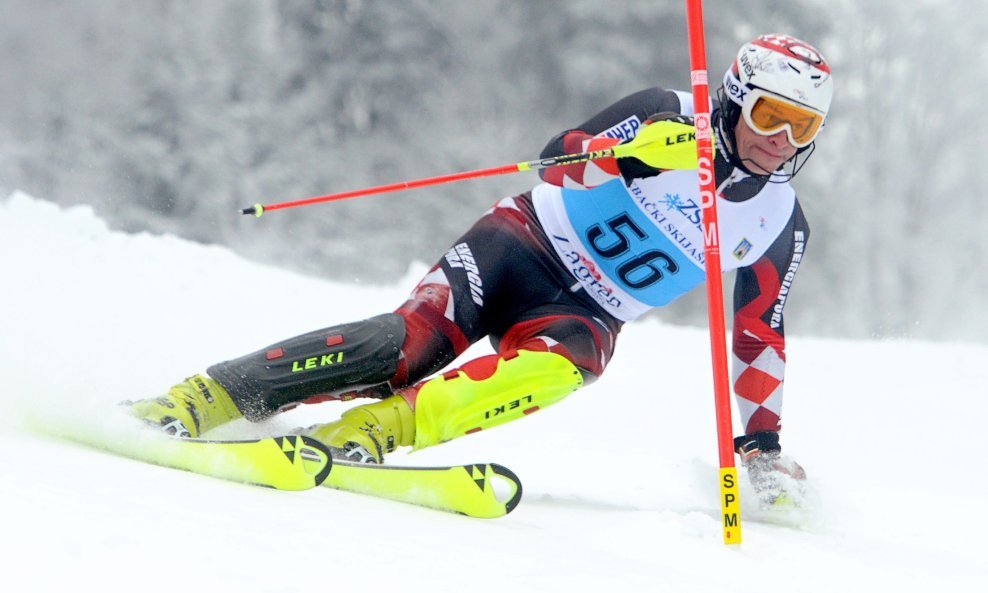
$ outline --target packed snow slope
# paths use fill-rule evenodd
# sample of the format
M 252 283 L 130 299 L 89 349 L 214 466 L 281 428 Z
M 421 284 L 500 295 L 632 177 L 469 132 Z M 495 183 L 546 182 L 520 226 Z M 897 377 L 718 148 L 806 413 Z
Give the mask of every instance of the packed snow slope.
M 19 193 L 0 199 L 0 378 L 0 513 L 3 590 L 22 592 L 88 589 L 110 592 L 457 591 L 742 591 L 988 591 L 984 537 L 988 531 L 983 425 L 988 409 L 988 348 L 974 345 L 790 339 L 783 447 L 807 468 L 816 501 L 814 510 L 791 527 L 766 523 L 744 505 L 742 546 L 721 543 L 711 385 L 706 332 L 645 321 L 625 327 L 616 356 L 603 379 L 531 418 L 416 453 L 391 455 L 392 464 L 502 463 L 518 473 L 526 487 L 520 507 L 500 520 L 479 520 L 323 488 L 297 493 L 274 491 L 152 466 L 79 445 L 51 435 L 67 425 L 108 431 L 120 417 L 115 402 L 158 394 L 187 374 L 299 333 L 392 310 L 405 297 L 424 265 L 389 287 L 344 285 L 292 274 L 245 261 L 229 250 L 160 236 L 113 233 L 84 206 L 65 210 Z M 338 416 L 344 404 L 305 406 L 259 426 L 240 421 L 222 431 L 224 437 L 270 434 Z

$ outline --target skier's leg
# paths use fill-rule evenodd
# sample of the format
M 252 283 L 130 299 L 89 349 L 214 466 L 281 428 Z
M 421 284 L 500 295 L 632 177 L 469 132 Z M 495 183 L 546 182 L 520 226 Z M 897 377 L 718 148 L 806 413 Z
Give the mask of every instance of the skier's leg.
M 564 357 L 556 353 L 520 350 L 510 355 L 488 355 L 471 361 L 459 368 L 428 380 L 415 388 L 404 390 L 402 394 L 405 399 L 414 403 L 415 437 L 412 444 L 418 449 L 448 441 L 460 436 L 491 428 L 533 413 L 559 401 L 583 385 L 584 380 L 580 370 Z
M 397 369 L 405 334 L 405 321 L 401 316 L 390 313 L 355 322 L 322 329 L 285 340 L 243 357 L 213 365 L 206 372 L 226 389 L 239 410 L 248 420 L 257 421 L 269 417 L 282 410 L 314 397 L 340 396 L 346 392 L 378 392 L 380 396 L 392 393 L 388 381 Z
M 274 344 L 246 356 L 209 367 L 207 376 L 198 375 L 174 386 L 163 396 L 129 403 L 135 416 L 172 434 L 195 437 L 230 420 L 243 416 L 252 421 L 260 420 L 301 403 L 314 403 L 330 399 L 345 400 L 361 397 L 381 398 L 445 366 L 466 349 L 478 336 L 465 334 L 454 321 L 450 287 L 441 268 L 437 265 L 419 284 L 409 299 L 396 312 L 311 332 Z M 365 442 L 371 451 L 375 448 L 371 442 Z M 347 440 L 337 443 L 342 449 Z
M 257 421 L 314 396 L 360 390 L 379 391 L 378 397 L 393 392 L 387 382 L 397 368 L 405 329 L 404 320 L 397 314 L 387 314 L 359 322 L 336 326 L 298 336 L 237 359 L 208 367 L 208 376 L 196 375 L 174 386 L 162 396 L 129 403 L 131 411 L 137 417 L 171 434 L 196 437 L 222 424 L 242 416 L 252 421 Z
M 423 448 L 524 417 L 559 401 L 586 383 L 594 381 L 603 371 L 613 352 L 614 338 L 620 326 L 616 323 L 609 327 L 593 317 L 571 314 L 554 314 L 523 321 L 512 326 L 507 333 L 494 341 L 499 354 L 480 357 L 456 369 L 401 391 L 401 395 L 413 406 L 415 417 L 414 448 Z
M 377 463 L 383 462 L 383 454 L 413 443 L 415 433 L 413 412 L 407 401 L 393 391 L 436 371 L 447 365 L 466 349 L 477 337 L 476 333 L 467 335 L 457 323 L 455 299 L 445 271 L 437 264 L 419 283 L 408 300 L 396 312 L 404 321 L 406 331 L 396 368 L 385 387 L 389 388 L 383 401 L 351 408 L 337 421 L 311 426 L 303 432 L 321 441 L 333 451 L 334 457 L 355 461 Z
M 496 426 L 526 416 L 557 402 L 602 373 L 612 353 L 618 325 L 609 327 L 595 319 L 578 315 L 552 315 L 518 323 L 498 340 L 499 353 L 480 357 L 452 370 L 404 389 L 380 402 L 352 408 L 338 421 L 313 427 L 307 433 L 333 448 L 343 450 L 343 457 L 372 462 L 381 462 L 383 453 L 391 452 L 398 446 L 412 446 L 419 449 Z
M 403 349 L 405 356 L 392 384 L 399 394 L 371 406 L 363 406 L 336 422 L 311 428 L 309 433 L 333 448 L 361 447 L 368 452 L 387 452 L 400 445 L 428 446 L 506 422 L 550 405 L 601 373 L 610 357 L 620 323 L 597 309 L 589 297 L 573 295 L 568 271 L 557 263 L 549 248 L 533 232 L 538 227 L 529 198 L 524 196 L 502 200 L 461 237 L 420 284 L 413 299 L 398 311 L 405 316 L 413 312 L 445 340 L 446 348 L 429 350 L 435 339 L 423 339 L 410 330 Z M 443 367 L 482 335 L 490 335 L 499 354 L 481 357 L 426 381 L 413 383 Z M 380 455 L 369 455 L 380 462 Z

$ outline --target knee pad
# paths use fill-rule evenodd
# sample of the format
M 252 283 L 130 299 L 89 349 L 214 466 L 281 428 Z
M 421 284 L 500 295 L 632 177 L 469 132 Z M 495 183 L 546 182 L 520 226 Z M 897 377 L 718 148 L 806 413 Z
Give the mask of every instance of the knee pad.
M 228 391 L 241 413 L 249 420 L 256 421 L 271 416 L 282 408 L 313 396 L 367 388 L 381 387 L 386 393 L 391 393 L 387 381 L 396 371 L 405 334 L 404 320 L 398 315 L 389 313 L 358 322 L 335 326 L 297 336 L 246 356 L 209 367 L 206 372 Z
M 583 378 L 580 370 L 566 358 L 556 353 L 519 350 L 516 356 L 509 359 L 492 356 L 494 369 L 487 369 L 484 377 L 473 378 L 461 369 L 428 380 L 419 387 L 414 401 L 415 421 L 414 449 L 419 449 L 518 419 L 559 401 L 583 385 Z

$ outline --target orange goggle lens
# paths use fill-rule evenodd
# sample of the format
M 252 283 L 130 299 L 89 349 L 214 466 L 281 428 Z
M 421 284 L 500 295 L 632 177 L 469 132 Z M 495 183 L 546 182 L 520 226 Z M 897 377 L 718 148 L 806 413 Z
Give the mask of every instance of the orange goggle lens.
M 761 96 L 756 99 L 749 112 L 745 114 L 748 124 L 757 132 L 764 135 L 770 135 L 786 128 L 791 143 L 796 147 L 803 147 L 809 145 L 815 138 L 822 126 L 824 119 L 823 115 L 791 103 L 768 96 Z

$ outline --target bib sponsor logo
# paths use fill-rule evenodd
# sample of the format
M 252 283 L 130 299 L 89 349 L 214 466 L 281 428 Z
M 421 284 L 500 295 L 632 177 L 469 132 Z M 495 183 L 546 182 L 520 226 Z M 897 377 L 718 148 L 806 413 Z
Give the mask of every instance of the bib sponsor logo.
M 679 213 L 684 218 L 686 223 L 702 231 L 701 222 L 701 209 L 692 198 L 682 199 L 680 194 L 665 193 L 663 197 L 656 200 L 648 198 L 636 182 L 629 189 L 640 208 L 669 239 L 678 245 L 680 251 L 689 257 L 701 267 L 705 264 L 703 245 L 695 245 L 686 232 L 680 229 L 681 222 L 677 222 L 674 215 L 671 220 L 669 213 L 674 212 Z
M 621 299 L 614 294 L 614 289 L 605 283 L 603 275 L 591 260 L 578 251 L 568 247 L 572 244 L 567 238 L 557 235 L 551 236 L 556 242 L 572 275 L 576 278 L 588 293 L 596 300 L 603 305 L 619 309 L 622 305 Z
M 666 193 L 663 199 L 659 200 L 660 203 L 666 205 L 668 210 L 676 210 L 684 215 L 689 222 L 699 227 L 701 220 L 700 208 L 692 198 L 685 201 L 680 198 L 679 194 L 672 194 Z

